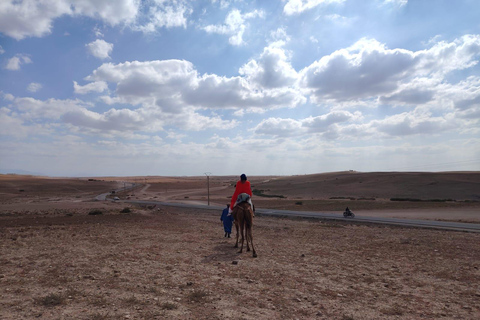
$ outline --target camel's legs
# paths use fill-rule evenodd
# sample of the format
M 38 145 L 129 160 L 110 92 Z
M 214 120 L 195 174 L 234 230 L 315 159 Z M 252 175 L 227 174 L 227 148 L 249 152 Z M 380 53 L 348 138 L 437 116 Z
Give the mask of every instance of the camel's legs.
M 236 242 L 234 248 L 238 248 L 239 234 L 239 228 L 238 223 L 236 220 L 235 222 L 234 225 L 235 223 L 236 233 Z
M 245 233 L 247 249 L 246 251 L 248 252 L 250 251 L 250 247 L 249 242 L 251 241 L 249 241 L 251 233 L 251 231 L 250 233 L 251 227 L 247 226 L 245 228 Z
M 253 256 L 253 257 L 257 257 L 256 251 L 253 243 L 252 228 L 253 227 L 249 227 L 247 232 L 249 233 L 248 237 L 247 238 L 247 247 L 248 245 L 248 238 L 250 241 L 252 246 Z
M 241 245 L 240 248 L 239 253 L 242 253 L 243 252 L 244 240 L 244 221 L 241 221 L 240 224 L 241 241 Z

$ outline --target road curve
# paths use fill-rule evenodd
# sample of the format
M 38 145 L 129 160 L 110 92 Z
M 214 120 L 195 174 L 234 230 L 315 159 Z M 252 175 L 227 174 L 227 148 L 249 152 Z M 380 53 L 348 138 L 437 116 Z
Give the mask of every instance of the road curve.
M 436 229 L 445 230 L 480 233 L 480 224 L 472 223 L 446 222 L 444 221 L 407 219 L 385 218 L 362 216 L 357 216 L 354 218 L 345 218 L 341 215 L 328 213 L 305 211 L 298 211 L 267 209 L 257 209 L 256 211 L 257 215 L 284 217 L 292 217 L 311 218 L 333 220 L 371 224 L 381 224 L 386 225 Z M 167 206 L 215 210 L 221 212 L 224 208 L 224 206 L 219 206 L 182 203 L 174 203 L 158 201 L 136 200 L 124 200 L 121 202 L 148 205 Z

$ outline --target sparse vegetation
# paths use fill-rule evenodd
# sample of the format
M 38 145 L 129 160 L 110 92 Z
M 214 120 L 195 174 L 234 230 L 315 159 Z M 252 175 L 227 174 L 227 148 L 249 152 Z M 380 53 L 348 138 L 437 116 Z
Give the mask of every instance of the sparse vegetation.
M 167 310 L 174 310 L 178 308 L 179 307 L 175 304 L 170 302 L 166 302 L 161 305 L 161 307 L 162 309 Z
M 94 210 L 89 211 L 88 215 L 102 215 L 103 213 L 102 211 L 98 209 L 94 209 Z
M 204 301 L 208 295 L 208 293 L 202 290 L 194 290 L 196 291 L 192 291 L 188 296 L 189 301 L 198 303 Z
M 424 200 L 416 198 L 390 198 L 390 201 L 400 201 L 419 202 L 456 202 L 456 200 L 452 199 L 430 199 Z
M 38 304 L 47 307 L 52 307 L 60 305 L 64 303 L 65 299 L 63 295 L 58 293 L 52 293 L 40 298 L 36 298 L 35 301 Z
M 128 207 L 126 207 L 119 212 L 121 213 L 130 213 L 133 211 Z
M 286 198 L 285 196 L 281 195 L 272 195 L 264 194 L 265 190 L 255 189 L 253 189 L 252 192 L 254 195 L 262 197 L 273 198 Z
M 328 199 L 335 200 L 356 200 L 356 198 L 354 197 L 349 197 L 337 196 L 333 196 L 335 197 L 331 197 Z

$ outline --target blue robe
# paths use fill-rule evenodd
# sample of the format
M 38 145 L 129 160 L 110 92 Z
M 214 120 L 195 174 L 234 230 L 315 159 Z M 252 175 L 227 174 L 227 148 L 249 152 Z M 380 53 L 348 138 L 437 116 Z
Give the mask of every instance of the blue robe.
M 222 214 L 220 220 L 223 221 L 224 229 L 225 232 L 230 233 L 232 232 L 233 218 L 233 216 L 232 215 L 228 215 L 228 208 L 225 208 L 222 212 Z

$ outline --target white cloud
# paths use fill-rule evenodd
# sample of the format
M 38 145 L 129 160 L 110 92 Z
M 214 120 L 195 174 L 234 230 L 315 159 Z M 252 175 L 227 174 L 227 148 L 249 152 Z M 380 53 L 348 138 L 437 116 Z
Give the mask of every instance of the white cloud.
M 256 126 L 254 130 L 255 133 L 261 135 L 269 135 L 275 137 L 296 137 L 306 135 L 313 133 L 327 133 L 331 135 L 332 132 L 337 130 L 335 129 L 337 124 L 360 120 L 362 118 L 360 112 L 356 112 L 355 114 L 345 111 L 333 111 L 324 115 L 297 120 L 293 119 L 271 118 L 266 119 Z M 338 137 L 336 133 L 335 138 Z M 330 138 L 334 138 L 334 137 L 330 136 Z
M 271 89 L 255 86 L 243 77 L 222 77 L 215 75 L 206 75 L 200 76 L 190 62 L 179 60 L 162 60 L 164 61 L 128 62 L 117 64 L 105 63 L 85 79 L 89 81 L 104 81 L 116 83 L 116 96 L 112 98 L 118 102 L 147 105 L 160 110 L 165 113 L 179 114 L 190 108 L 197 108 L 214 109 L 223 108 L 232 109 L 293 107 L 300 103 L 305 102 L 305 98 L 299 94 L 297 90 L 290 88 Z
M 180 27 L 187 28 L 187 16 L 192 13 L 192 9 L 188 8 L 185 4 L 179 3 L 173 1 L 167 5 L 168 2 L 160 1 L 155 5 L 150 7 L 148 14 L 148 21 L 147 23 L 135 26 L 134 28 L 146 33 L 154 32 L 158 29 L 163 27 L 167 28 Z
M 298 76 L 297 73 L 292 66 L 284 49 L 277 47 L 270 47 L 265 48 L 257 61 L 253 59 L 251 60 L 240 68 L 239 73 L 244 76 L 250 81 L 259 85 L 264 88 L 276 88 L 292 86 L 296 81 Z
M 39 91 L 42 87 L 43 86 L 39 83 L 38 83 L 33 82 L 28 85 L 27 90 L 34 93 L 35 92 Z
M 438 81 L 444 78 L 450 71 L 466 69 L 478 63 L 475 59 L 480 53 L 480 35 L 468 35 L 460 38 L 450 43 L 441 42 L 429 49 L 415 52 L 402 49 L 387 49 L 384 45 L 373 39 L 362 39 L 349 48 L 339 50 L 316 61 L 300 72 L 300 86 L 309 89 L 316 101 L 329 100 L 343 101 L 355 99 L 366 99 L 384 95 L 392 97 L 403 85 L 420 77 L 429 77 Z M 428 100 L 424 93 L 413 91 L 407 92 L 412 100 L 422 98 Z
M 71 16 L 86 16 L 103 22 L 111 26 L 124 25 L 133 29 L 145 32 L 152 32 L 161 27 L 187 27 L 187 17 L 192 11 L 184 1 L 170 0 L 172 1 L 158 0 L 145 2 L 138 0 L 119 0 L 114 2 L 106 0 L 36 0 L 10 1 L 6 0 L 0 4 L 0 32 L 10 37 L 21 40 L 27 37 L 42 37 L 51 33 L 54 20 L 66 15 Z M 99 37 L 100 35 L 98 27 L 95 32 Z M 139 10 L 144 6 L 146 10 Z
M 4 94 L 3 95 L 3 99 L 7 101 L 13 101 L 15 98 L 12 94 L 6 93 Z
M 260 124 L 258 124 L 254 130 L 255 133 L 261 135 L 269 135 L 277 137 L 287 137 L 296 136 L 302 133 L 302 125 L 301 121 L 296 120 L 292 119 L 272 118 L 267 118 L 269 119 L 262 120 Z
M 408 4 L 408 0 L 384 0 L 383 3 L 383 4 L 388 5 L 393 5 L 397 7 L 402 7 Z
M 106 91 L 104 90 L 108 90 L 108 86 L 106 82 L 104 81 L 98 81 L 89 83 L 84 86 L 79 85 L 75 80 L 74 82 L 74 92 L 77 94 L 85 94 L 91 92 L 95 92 L 100 93 Z
M 28 64 L 32 63 L 32 61 L 29 56 L 22 54 L 17 54 L 17 55 L 7 60 L 7 65 L 6 63 L 5 69 L 15 71 L 20 70 L 22 64 Z
M 105 59 L 110 58 L 110 55 L 113 49 L 113 44 L 107 42 L 102 39 L 98 39 L 86 45 L 87 48 L 90 53 L 91 54 L 96 57 L 101 59 Z
M 60 119 L 62 115 L 73 110 L 79 110 L 87 107 L 91 107 L 91 104 L 78 100 L 69 100 L 49 99 L 44 101 L 28 97 L 16 98 L 13 101 L 12 106 L 18 110 L 21 117 L 28 120 L 43 119 L 49 119 L 56 120 Z
M 113 2 L 104 0 L 58 0 L 54 1 L 48 0 L 25 0 L 23 1 L 3 1 L 0 7 L 0 31 L 10 37 L 20 40 L 30 36 L 37 37 L 41 37 L 51 33 L 53 21 L 63 15 L 72 15 L 70 16 L 82 15 L 102 20 L 111 25 L 116 25 L 122 23 L 133 23 L 138 13 L 140 2 L 137 0 L 121 0 Z
M 458 125 L 454 120 L 448 119 L 448 117 L 433 117 L 429 114 L 421 115 L 415 112 L 410 113 L 403 113 L 391 116 L 383 120 L 376 120 L 371 123 L 371 126 L 381 133 L 391 136 L 423 135 L 428 134 L 440 134 L 449 130 L 456 129 Z
M 6 137 L 9 136 L 14 136 L 20 138 L 25 138 L 27 135 L 27 130 L 24 128 L 22 120 L 12 115 L 11 111 L 7 108 L 3 107 L 4 108 L 0 108 L 0 136 Z
M 1 45 L 0 46 L 0 54 L 4 54 L 5 52 L 5 51 Z
M 341 3 L 345 2 L 345 0 L 290 0 L 285 4 L 284 8 L 284 12 L 286 15 L 290 15 L 297 14 L 304 12 L 304 11 L 312 9 L 320 5 L 324 5 L 334 3 L 342 4 Z
M 214 33 L 226 35 L 230 36 L 229 38 L 229 42 L 231 45 L 238 46 L 244 44 L 243 37 L 245 31 L 247 27 L 246 20 L 256 18 L 258 17 L 263 18 L 264 16 L 264 12 L 255 10 L 251 12 L 243 14 L 237 9 L 233 9 L 233 10 L 229 12 L 225 19 L 225 23 L 221 25 L 209 25 L 203 28 L 207 33 Z

